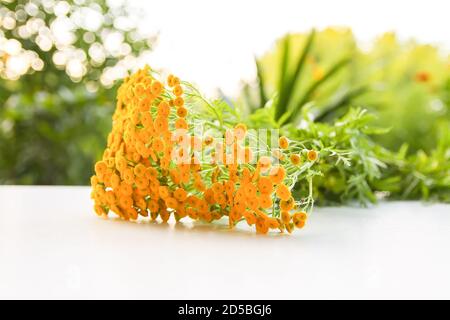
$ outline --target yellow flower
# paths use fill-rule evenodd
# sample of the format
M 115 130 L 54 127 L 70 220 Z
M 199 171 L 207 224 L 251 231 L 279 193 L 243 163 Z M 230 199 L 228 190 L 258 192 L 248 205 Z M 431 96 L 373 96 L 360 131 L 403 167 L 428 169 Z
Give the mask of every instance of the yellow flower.
M 259 191 L 263 194 L 268 194 L 272 193 L 273 189 L 273 184 L 271 179 L 267 177 L 260 177 L 258 181 L 258 187 Z
M 158 115 L 165 117 L 168 117 L 170 113 L 170 108 L 169 104 L 165 101 L 161 101 L 158 106 L 158 112 L 157 110 Z
M 281 214 L 281 218 L 284 224 L 289 224 L 289 223 L 291 219 L 291 217 L 288 211 L 282 211 Z
M 173 101 L 175 102 L 173 102 L 175 106 L 180 107 L 184 105 L 184 99 L 182 97 L 178 97 Z
M 307 218 L 307 214 L 304 212 L 298 212 L 294 214 L 292 218 L 294 225 L 298 228 L 303 228 L 306 222 Z
M 286 211 L 288 211 L 294 208 L 295 202 L 292 196 L 285 200 L 280 201 L 280 206 L 281 210 Z
M 261 172 L 264 172 L 268 170 L 271 166 L 271 162 L 272 162 L 271 158 L 266 156 L 263 156 L 259 158 L 258 163 L 258 167 L 260 168 Z
M 309 150 L 307 153 L 307 157 L 309 161 L 315 161 L 318 157 L 318 153 L 314 150 Z
M 291 154 L 290 156 L 290 160 L 293 165 L 299 165 L 301 162 L 301 157 L 297 154 Z
M 286 201 L 291 197 L 291 193 L 287 186 L 283 184 L 279 184 L 281 185 L 278 185 L 276 191 L 276 195 L 282 200 Z
M 287 138 L 283 136 L 279 138 L 279 145 L 281 149 L 287 149 L 289 146 L 289 142 Z
M 247 126 L 245 124 L 241 123 L 237 125 L 236 125 L 234 129 L 234 136 L 239 140 L 245 139 L 243 138 L 245 137 L 247 130 Z
M 187 193 L 184 188 L 179 188 L 174 192 L 174 196 L 178 201 L 182 202 L 186 200 L 187 198 Z
M 273 202 L 271 196 L 267 194 L 263 194 L 259 197 L 259 201 L 261 208 L 267 209 L 272 208 L 273 204 Z
M 273 183 L 275 184 L 279 184 L 285 179 L 286 173 L 285 169 L 281 166 L 274 166 L 270 171 L 269 176 Z
M 286 169 L 281 165 L 272 166 L 272 157 L 261 156 L 256 165 L 252 164 L 253 152 L 245 143 L 247 125 L 240 123 L 233 127 L 226 127 L 224 131 L 225 142 L 213 146 L 214 140 L 211 136 L 200 137 L 189 135 L 193 119 L 199 116 L 192 111 L 190 102 L 185 102 L 185 93 L 179 78 L 172 75 L 167 76 L 168 87 L 151 75 L 151 69 L 147 66 L 124 80 L 118 91 L 116 109 L 113 116 L 113 127 L 107 138 L 107 146 L 101 160 L 94 165 L 95 175 L 91 177 L 92 192 L 91 197 L 94 201 L 94 211 L 99 215 L 106 215 L 110 210 L 125 220 L 135 220 L 140 216 L 167 222 L 173 214 L 176 222 L 187 217 L 208 222 L 228 216 L 230 228 L 244 219 L 248 225 L 256 225 L 256 232 L 266 234 L 271 228 L 292 231 L 293 226 L 303 227 L 307 214 L 296 213 L 291 224 L 289 212 L 295 203 L 288 188 L 283 182 L 286 177 Z M 211 153 L 212 163 L 200 163 L 197 157 L 203 146 L 212 146 L 215 150 Z M 290 146 L 286 137 L 280 137 L 280 147 L 286 149 Z M 296 164 L 300 156 L 291 154 L 291 162 Z M 184 129 L 185 134 L 178 136 L 176 129 Z M 283 153 L 278 150 L 280 155 L 273 158 L 284 159 Z M 241 152 L 245 159 L 239 159 Z
M 187 113 L 187 109 L 182 106 L 180 107 L 178 107 L 177 112 L 177 114 L 178 116 L 183 118 L 186 117 Z
M 171 74 L 167 77 L 167 82 L 169 87 L 173 87 L 175 85 L 174 81 L 175 77 Z
M 154 81 L 151 86 L 151 90 L 152 94 L 156 97 L 159 96 L 161 92 L 163 87 L 161 82 L 157 81 Z
M 182 95 L 183 94 L 183 90 L 181 86 L 180 85 L 176 85 L 173 90 L 174 95 L 178 97 Z

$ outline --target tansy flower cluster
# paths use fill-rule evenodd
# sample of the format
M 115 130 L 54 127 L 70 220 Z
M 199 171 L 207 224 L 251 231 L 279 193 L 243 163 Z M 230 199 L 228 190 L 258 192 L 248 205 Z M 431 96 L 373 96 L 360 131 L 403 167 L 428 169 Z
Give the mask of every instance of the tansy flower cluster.
M 318 159 L 318 153 L 313 150 L 303 150 L 283 136 L 279 140 L 279 148 L 271 150 L 269 155 L 260 156 L 261 152 L 246 145 L 247 128 L 243 123 L 231 128 L 223 128 L 223 139 L 219 140 L 208 135 L 200 136 L 193 135 L 193 122 L 195 110 L 189 106 L 189 86 L 181 82 L 177 76 L 169 75 L 165 81 L 160 81 L 152 70 L 147 66 L 124 80 L 118 91 L 116 111 L 113 116 L 113 125 L 102 160 L 95 163 L 95 175 L 91 178 L 92 196 L 95 202 L 95 212 L 99 215 L 106 215 L 111 211 L 126 220 L 136 220 L 140 216 L 167 222 L 172 215 L 177 221 L 186 217 L 207 222 L 227 218 L 230 228 L 242 221 L 255 228 L 258 233 L 266 233 L 272 229 L 291 232 L 295 227 L 302 228 L 307 220 L 307 212 L 313 207 L 311 194 L 298 202 L 293 198 L 291 191 L 301 171 L 299 167 L 306 161 L 311 165 Z M 200 155 L 208 154 L 208 161 L 200 161 Z

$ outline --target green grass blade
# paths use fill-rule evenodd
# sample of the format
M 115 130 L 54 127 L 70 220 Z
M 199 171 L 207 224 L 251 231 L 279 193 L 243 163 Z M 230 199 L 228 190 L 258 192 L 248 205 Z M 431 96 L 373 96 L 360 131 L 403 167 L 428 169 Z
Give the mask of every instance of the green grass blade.
M 294 112 L 292 112 L 291 117 L 287 121 L 291 121 L 296 118 L 300 111 L 303 105 L 308 102 L 314 92 L 324 83 L 334 75 L 345 66 L 349 63 L 350 59 L 346 57 L 345 59 L 338 61 L 323 77 L 316 81 L 312 83 L 298 103 L 296 104 L 296 108 Z
M 266 104 L 268 100 L 267 95 L 265 91 L 265 81 L 264 79 L 262 66 L 261 64 L 255 56 L 255 61 L 257 72 L 257 76 L 259 89 L 260 107 L 262 107 Z
M 300 56 L 295 69 L 293 73 L 285 82 L 281 84 L 279 89 L 282 94 L 280 92 L 280 98 L 276 116 L 278 120 L 285 112 L 288 108 L 291 99 L 293 95 L 294 86 L 297 84 L 300 78 L 303 67 L 310 51 L 312 47 L 315 36 L 315 30 L 313 29 L 307 38 L 306 43 Z
M 275 109 L 275 118 L 276 120 L 284 114 L 285 110 L 285 105 L 279 102 L 285 101 L 285 95 L 288 94 L 285 90 L 285 84 L 287 81 L 287 71 L 289 59 L 290 43 L 290 36 L 291 35 L 287 34 L 284 39 L 282 50 L 282 57 L 280 63 L 280 70 L 278 88 L 279 97 L 278 102 Z
M 248 84 L 245 84 L 242 90 L 242 96 L 244 101 L 244 105 L 245 105 L 250 109 L 248 110 L 252 111 L 258 108 L 258 107 L 254 102 L 251 95 L 251 90 Z
M 318 113 L 314 119 L 315 122 L 321 122 L 330 117 L 333 113 L 337 111 L 341 108 L 350 104 L 352 100 L 366 92 L 367 88 L 365 87 L 356 87 L 358 88 L 351 89 L 346 92 L 339 97 L 334 101 L 322 108 L 322 110 Z

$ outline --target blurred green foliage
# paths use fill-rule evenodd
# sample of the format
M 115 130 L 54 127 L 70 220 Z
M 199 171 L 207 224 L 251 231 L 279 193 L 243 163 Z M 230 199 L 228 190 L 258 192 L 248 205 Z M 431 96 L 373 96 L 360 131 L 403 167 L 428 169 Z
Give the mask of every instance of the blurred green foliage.
M 388 134 L 375 137 L 383 146 L 396 150 L 407 142 L 411 154 L 419 150 L 429 151 L 436 146 L 439 125 L 450 124 L 449 86 L 450 80 L 450 57 L 446 55 L 437 47 L 417 44 L 413 41 L 400 42 L 393 33 L 387 33 L 378 38 L 369 48 L 360 48 L 350 29 L 329 28 L 322 31 L 309 34 L 289 34 L 277 41 L 274 47 L 256 61 L 258 72 L 257 82 L 245 84 L 239 102 L 245 106 L 244 110 L 248 114 L 261 107 L 275 94 L 280 98 L 276 116 L 277 120 L 287 111 L 293 112 L 283 120 L 291 122 L 308 101 L 311 115 L 316 121 L 329 122 L 344 114 L 352 106 L 364 107 L 376 113 L 375 125 L 392 128 Z
M 241 95 L 236 99 L 236 103 L 248 125 L 254 128 L 265 127 L 279 127 L 282 133 L 294 140 L 302 142 L 306 148 L 321 150 L 320 176 L 315 178 L 315 197 L 322 203 L 341 203 L 356 200 L 363 204 L 376 201 L 377 194 L 384 194 L 393 199 L 437 199 L 450 202 L 450 106 L 449 102 L 450 58 L 442 54 L 436 47 L 408 42 L 399 42 L 393 33 L 384 34 L 369 48 L 359 48 L 350 29 L 329 28 L 323 31 L 306 34 L 289 34 L 277 41 L 273 49 L 256 59 L 257 77 L 255 83 L 245 83 Z M 304 186 L 299 185 L 295 188 L 301 194 Z
M 111 124 L 111 118 L 115 105 L 115 80 L 123 77 L 139 63 L 139 59 L 150 50 L 150 40 L 139 33 L 132 22 L 133 14 L 125 5 L 112 7 L 104 0 L 95 1 L 89 0 L 65 1 L 39 0 L 1 1 L 0 18 L 0 184 L 55 184 L 84 185 L 88 183 L 95 160 L 101 156 Z

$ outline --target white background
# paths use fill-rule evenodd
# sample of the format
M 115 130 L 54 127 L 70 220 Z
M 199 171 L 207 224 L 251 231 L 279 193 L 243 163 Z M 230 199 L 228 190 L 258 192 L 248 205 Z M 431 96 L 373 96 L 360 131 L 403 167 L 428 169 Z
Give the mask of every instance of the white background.
M 329 26 L 350 26 L 362 44 L 367 44 L 378 35 L 387 31 L 395 31 L 403 39 L 414 38 L 422 42 L 441 45 L 450 50 L 450 17 L 450 0 L 411 0 L 407 1 L 381 0 L 371 1 L 349 0 L 316 0 L 312 1 L 286 0 L 269 1 L 265 0 L 218 1 L 204 0 L 191 0 L 153 1 L 133 0 L 133 5 L 144 9 L 145 18 L 140 21 L 140 27 L 148 31 L 159 32 L 159 42 L 149 60 L 150 64 L 156 67 L 168 69 L 189 81 L 196 82 L 204 92 L 213 93 L 215 87 L 220 87 L 227 93 L 234 93 L 238 88 L 240 79 L 252 79 L 255 73 L 253 58 L 269 49 L 276 38 L 288 32 L 305 32 L 314 27 L 319 29 Z
M 450 298 L 450 205 L 412 202 L 399 202 L 383 203 L 370 209 L 352 208 L 317 208 L 310 217 L 306 227 L 290 235 L 275 233 L 261 237 L 245 227 L 231 231 L 223 224 L 193 224 L 188 221 L 175 225 L 150 222 L 146 220 L 127 222 L 115 218 L 105 219 L 97 217 L 93 211 L 89 187 L 24 187 L 0 186 L 0 298 L 110 298 L 143 299 L 264 299 L 342 298 L 365 299 Z

